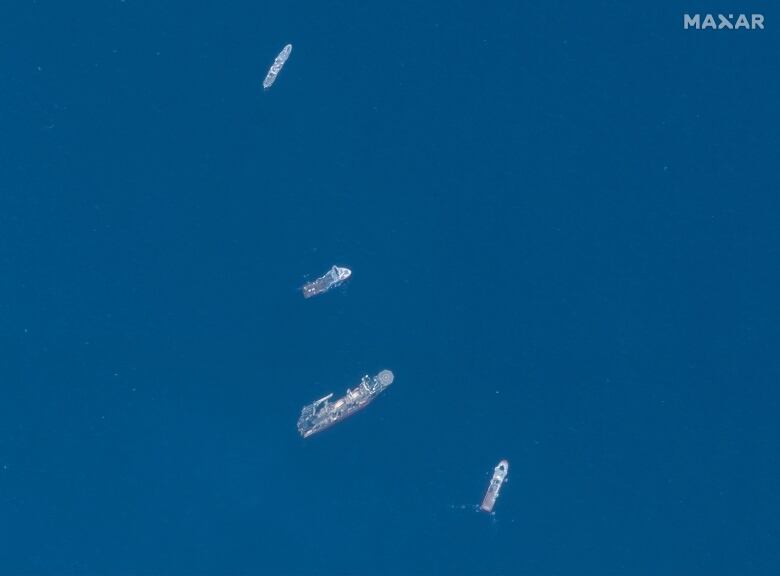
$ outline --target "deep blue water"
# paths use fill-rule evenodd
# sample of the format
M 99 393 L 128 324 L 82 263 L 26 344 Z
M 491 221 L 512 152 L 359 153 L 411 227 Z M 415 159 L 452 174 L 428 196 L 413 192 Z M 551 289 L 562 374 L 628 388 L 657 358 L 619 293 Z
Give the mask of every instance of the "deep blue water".
M 9 575 L 330 574 L 777 574 L 780 570 L 779 346 L 780 96 L 778 13 L 769 2 L 739 8 L 766 15 L 765 31 L 684 31 L 682 13 L 734 11 L 729 3 L 476 3 L 240 2 L 226 4 L 127 2 L 17 2 L 3 10 L 0 105 L 0 573 Z M 395 372 L 394 385 L 361 414 L 304 442 L 294 427 L 302 405 L 333 391 L 338 394 L 385 367 Z M 304 301 L 298 288 L 334 264 L 352 267 L 353 278 L 335 292 Z M 494 518 L 474 511 L 500 458 L 512 464 Z M 289 41 L 294 51 L 272 90 L 259 86 L 276 53 Z

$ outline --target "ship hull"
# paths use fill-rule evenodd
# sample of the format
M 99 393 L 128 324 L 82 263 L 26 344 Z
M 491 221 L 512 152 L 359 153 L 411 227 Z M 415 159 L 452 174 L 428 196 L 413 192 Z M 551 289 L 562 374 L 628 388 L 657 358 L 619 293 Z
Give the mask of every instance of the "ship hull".
M 303 438 L 307 438 L 331 427 L 335 424 L 344 420 L 355 413 L 362 410 L 393 382 L 394 376 L 389 370 L 384 370 L 374 377 L 364 376 L 359 386 L 353 389 L 348 389 L 345 395 L 332 402 L 328 400 L 333 396 L 331 394 L 302 408 L 297 427 L 299 432 Z

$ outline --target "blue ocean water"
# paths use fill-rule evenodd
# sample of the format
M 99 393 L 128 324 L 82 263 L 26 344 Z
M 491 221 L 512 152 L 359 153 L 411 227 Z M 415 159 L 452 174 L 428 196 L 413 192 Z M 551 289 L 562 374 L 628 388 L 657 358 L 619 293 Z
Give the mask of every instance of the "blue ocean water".
M 231 5 L 133 1 L 66 3 L 40 0 L 6 6 L 2 26 L 2 118 L 0 200 L 0 573 L 11 575 L 133 574 L 778 574 L 779 379 L 779 144 L 778 15 L 771 2 L 743 8 L 766 15 L 765 31 L 684 31 L 682 13 L 734 11 L 729 3 L 485 3 L 236 2 Z M 301 440 L 295 426 L 301 406 L 382 369 L 395 372 L 395 383 L 365 411 L 314 438 Z M 354 277 L 334 292 L 304 301 L 298 288 L 335 264 L 351 267 Z M 501 457 L 512 465 L 493 517 L 474 511 Z M 294 52 L 271 91 L 261 90 L 266 69 L 287 42 Z

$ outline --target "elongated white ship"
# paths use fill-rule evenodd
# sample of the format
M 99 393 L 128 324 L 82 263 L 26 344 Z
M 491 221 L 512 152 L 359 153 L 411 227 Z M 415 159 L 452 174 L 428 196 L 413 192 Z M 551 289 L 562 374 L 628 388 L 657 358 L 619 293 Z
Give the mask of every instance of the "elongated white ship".
M 349 268 L 336 266 L 334 265 L 327 273 L 313 281 L 306 283 L 302 288 L 302 292 L 305 299 L 325 292 L 340 285 L 350 277 L 352 273 Z
M 480 507 L 481 510 L 490 513 L 492 511 L 499 494 L 501 486 L 506 480 L 509 468 L 509 464 L 507 460 L 501 460 L 495 468 L 490 484 L 486 492 Z
M 266 77 L 264 78 L 263 85 L 264 90 L 268 90 L 274 83 L 278 75 L 284 66 L 292 50 L 292 44 L 287 44 L 277 56 L 267 73 Z
M 359 386 L 353 389 L 348 389 L 345 395 L 331 403 L 332 393 L 314 402 L 303 407 L 297 425 L 299 433 L 305 438 L 322 431 L 332 426 L 365 407 L 370 403 L 383 391 L 394 382 L 394 374 L 389 370 L 383 370 L 375 376 L 371 377 L 367 375 L 362 378 Z

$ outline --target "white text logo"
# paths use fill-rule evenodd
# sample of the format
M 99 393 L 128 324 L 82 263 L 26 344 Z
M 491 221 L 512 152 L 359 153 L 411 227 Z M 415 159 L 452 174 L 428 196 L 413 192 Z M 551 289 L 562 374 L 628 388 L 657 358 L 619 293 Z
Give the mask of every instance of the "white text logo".
M 764 29 L 764 16 L 761 14 L 752 14 L 748 15 L 742 14 L 735 15 L 731 14 L 726 15 L 722 14 L 695 14 L 692 16 L 686 13 L 683 19 L 684 29 L 692 28 L 698 30 L 721 30 L 725 29 L 732 30 L 744 29 L 747 30 Z

